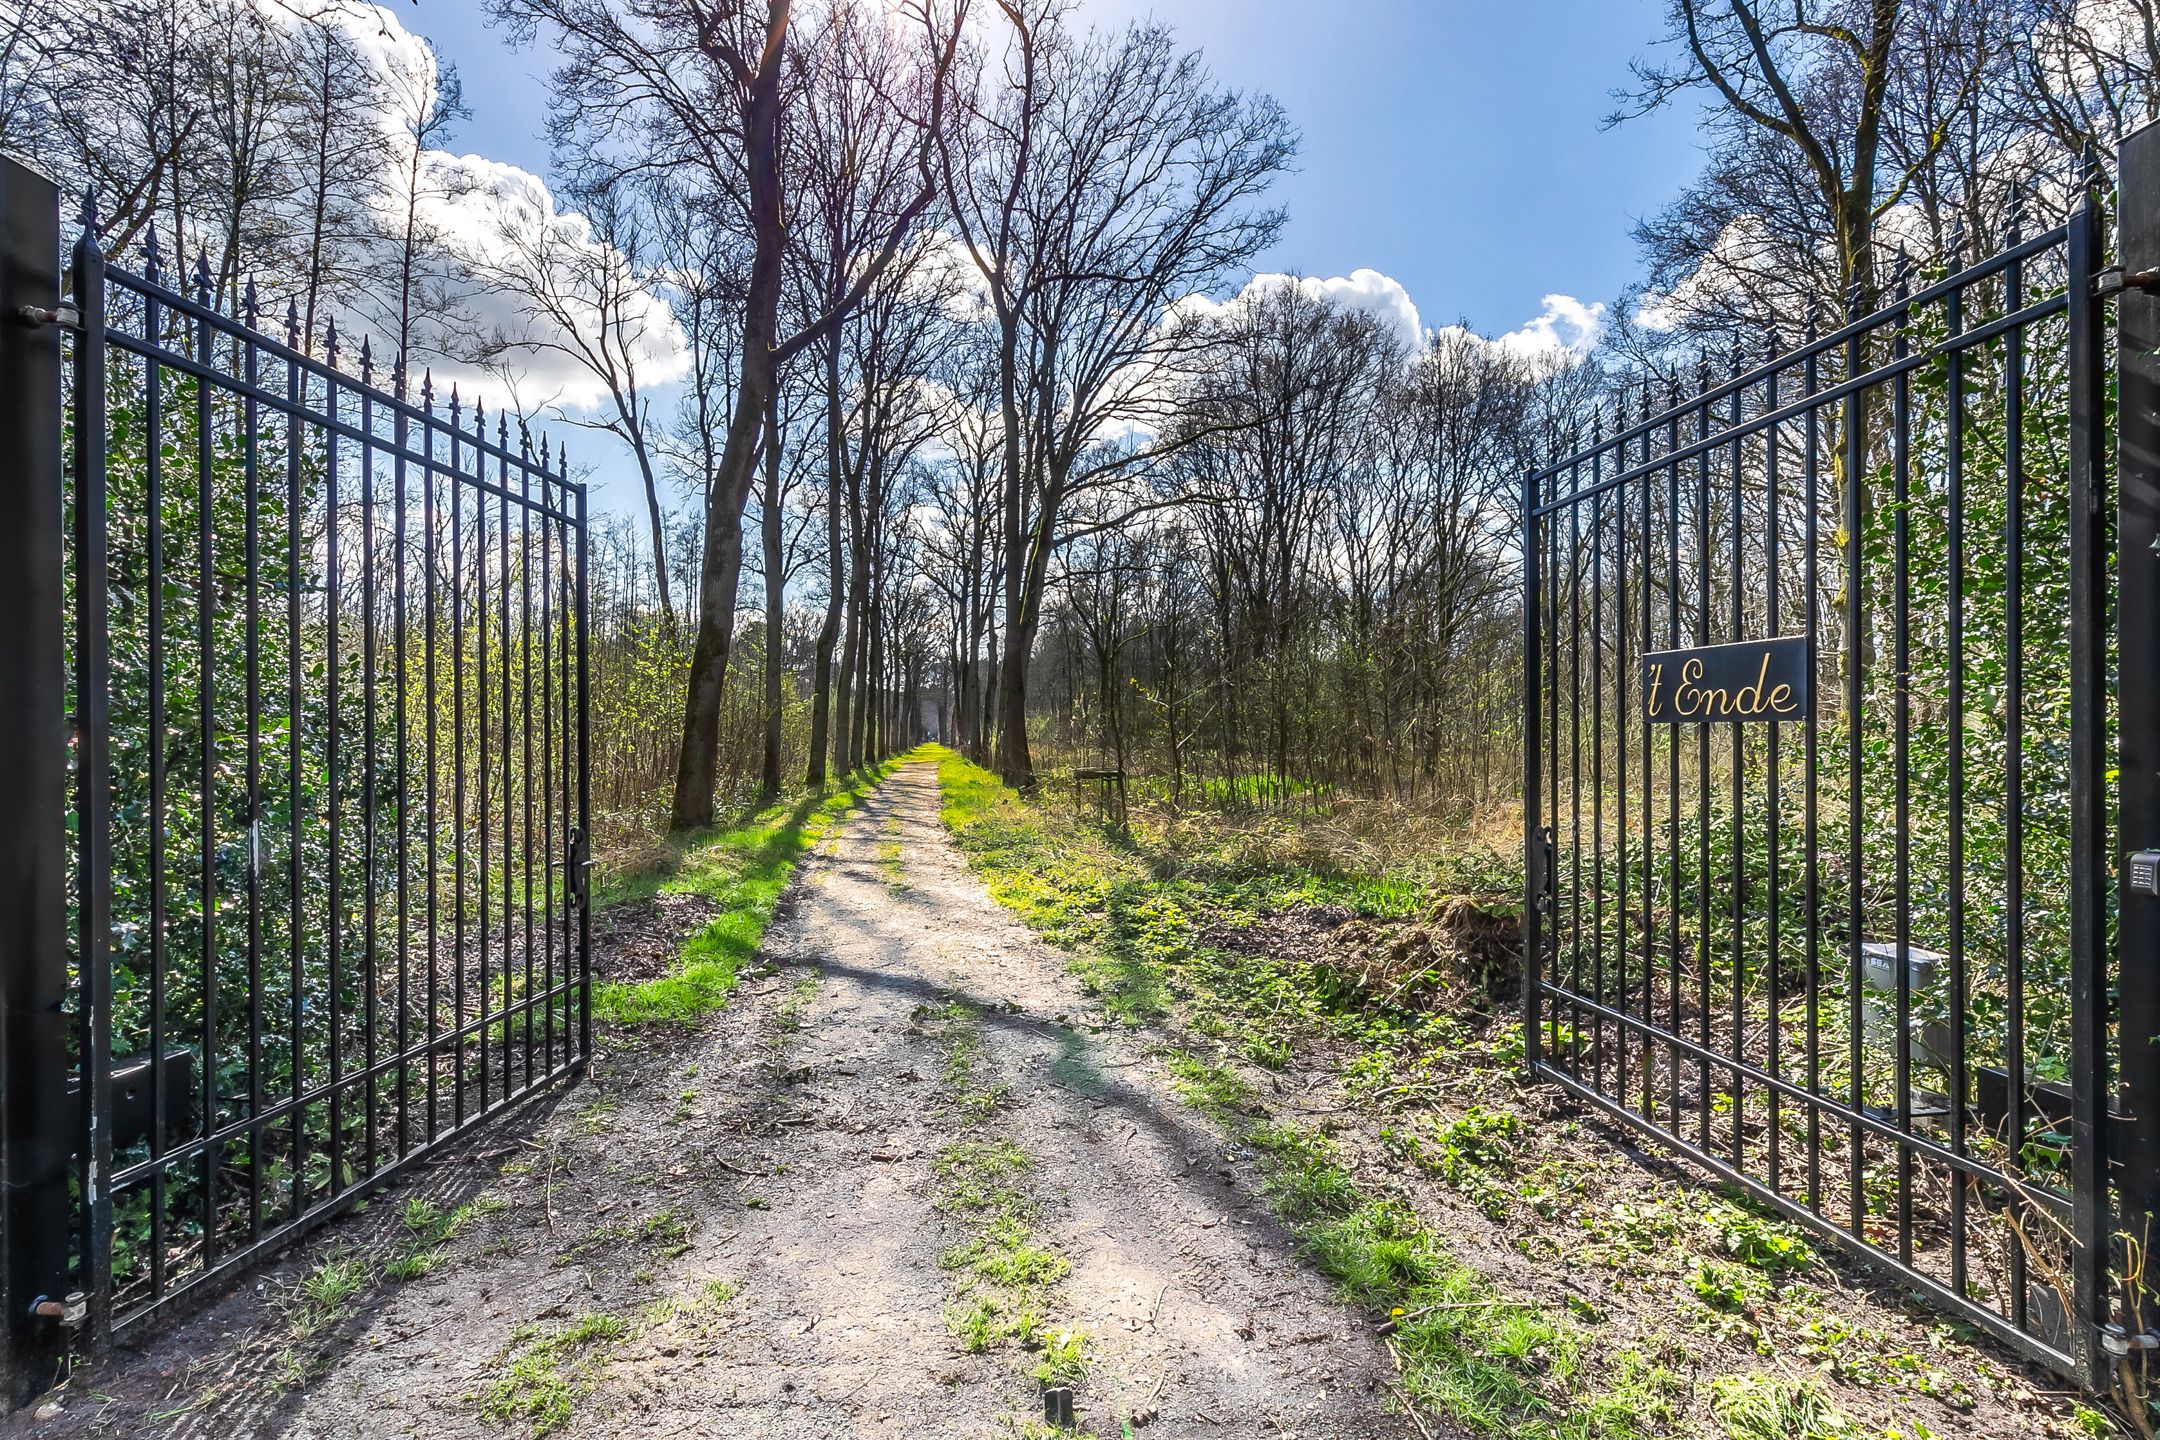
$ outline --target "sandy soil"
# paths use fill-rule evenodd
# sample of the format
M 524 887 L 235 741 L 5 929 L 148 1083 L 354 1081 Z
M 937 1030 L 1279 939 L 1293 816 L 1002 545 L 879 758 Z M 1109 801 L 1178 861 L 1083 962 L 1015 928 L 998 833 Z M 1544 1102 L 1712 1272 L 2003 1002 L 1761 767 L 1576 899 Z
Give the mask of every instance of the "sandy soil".
M 485 1418 L 485 1404 L 524 1346 L 590 1313 L 624 1320 L 624 1335 L 556 1357 L 570 1393 L 561 1436 L 960 1437 L 1011 1435 L 1043 1412 L 1024 1352 L 963 1353 L 943 1321 L 954 1283 L 938 1262 L 953 1232 L 934 1204 L 936 1157 L 959 1131 L 932 1011 L 958 1000 L 980 1015 L 984 1069 L 1007 1088 L 987 1130 L 1020 1145 L 1035 1163 L 1023 1183 L 1040 1209 L 1036 1240 L 1072 1263 L 1048 1301 L 1053 1323 L 1086 1332 L 1089 1374 L 1076 1393 L 1080 1423 L 1108 1437 L 1135 1411 L 1156 1411 L 1145 1436 L 1413 1437 L 1389 1394 L 1394 1368 L 1366 1317 L 1336 1302 L 1255 1196 L 1255 1180 L 1175 1099 L 1142 1048 L 1102 1026 L 1059 956 L 1034 939 L 971 878 L 939 822 L 935 767 L 915 764 L 894 777 L 803 867 L 755 971 L 728 1010 L 688 1032 L 639 1036 L 597 1060 L 592 1077 L 558 1099 L 486 1134 L 190 1320 L 76 1375 L 42 1421 L 25 1412 L 3 1426 L 9 1435 L 239 1437 L 505 1436 L 532 1428 Z M 296 1339 L 293 1284 L 328 1253 L 395 1249 L 398 1209 L 417 1192 L 450 1206 L 481 1193 L 502 1204 L 451 1239 L 442 1264 L 419 1280 L 380 1283 L 342 1322 Z

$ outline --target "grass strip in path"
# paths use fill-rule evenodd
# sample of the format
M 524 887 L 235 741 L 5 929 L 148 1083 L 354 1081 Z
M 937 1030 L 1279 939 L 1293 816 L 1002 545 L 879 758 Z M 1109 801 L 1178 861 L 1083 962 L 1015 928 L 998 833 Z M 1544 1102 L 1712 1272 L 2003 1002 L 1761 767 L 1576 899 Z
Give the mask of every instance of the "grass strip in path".
M 924 1006 L 915 1019 L 934 1025 L 947 1053 L 947 1082 L 962 1135 L 943 1149 L 936 1162 L 936 1203 L 957 1234 L 941 1257 L 940 1266 L 955 1278 L 955 1302 L 946 1310 L 946 1326 L 969 1354 L 988 1352 L 1009 1340 L 1038 1356 L 1031 1373 L 1044 1385 L 1075 1383 L 1086 1375 L 1085 1336 L 1070 1328 L 1052 1332 L 1045 1315 L 1054 1288 L 1070 1270 L 1070 1261 L 1039 1243 L 1034 1227 L 1036 1208 L 1021 1183 L 1033 1168 L 1033 1159 L 1014 1142 L 988 1128 L 1004 1099 L 1004 1087 L 987 1074 L 979 1019 L 966 1005 L 955 1002 L 935 1011 Z
M 673 842 L 665 861 L 604 886 L 601 905 L 645 898 L 661 891 L 704 895 L 720 907 L 714 919 L 685 942 L 676 963 L 667 974 L 649 980 L 595 984 L 592 1014 L 601 1023 L 630 1026 L 662 1022 L 688 1022 L 723 1006 L 737 984 L 742 966 L 755 954 L 802 853 L 816 845 L 902 762 L 895 760 L 858 771 L 838 786 L 775 803 L 734 825 Z

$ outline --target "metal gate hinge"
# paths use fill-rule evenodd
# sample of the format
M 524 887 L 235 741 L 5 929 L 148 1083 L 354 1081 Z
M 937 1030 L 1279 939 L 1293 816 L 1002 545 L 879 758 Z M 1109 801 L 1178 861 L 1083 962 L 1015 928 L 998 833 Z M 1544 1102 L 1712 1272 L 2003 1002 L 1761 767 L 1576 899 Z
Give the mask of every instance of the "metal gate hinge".
M 2112 1322 L 2101 1325 L 2101 1346 L 2108 1354 L 2121 1358 L 2138 1351 L 2160 1349 L 2160 1336 L 2149 1332 L 2131 1333 L 2121 1324 Z
M 30 1309 L 33 1317 L 51 1322 L 68 1331 L 80 1330 L 87 1317 L 87 1296 L 82 1292 L 69 1292 L 62 1300 L 40 1295 L 33 1303 Z
M 53 326 L 78 331 L 82 324 L 81 312 L 76 305 L 64 302 L 56 307 L 22 306 L 18 312 L 19 318 L 33 326 Z
M 2135 290 L 2146 293 L 2160 292 L 2160 269 L 2150 269 L 2127 273 L 2121 266 L 2111 266 L 2096 272 L 2093 277 L 2093 293 L 2096 298 L 2106 298 L 2126 290 Z

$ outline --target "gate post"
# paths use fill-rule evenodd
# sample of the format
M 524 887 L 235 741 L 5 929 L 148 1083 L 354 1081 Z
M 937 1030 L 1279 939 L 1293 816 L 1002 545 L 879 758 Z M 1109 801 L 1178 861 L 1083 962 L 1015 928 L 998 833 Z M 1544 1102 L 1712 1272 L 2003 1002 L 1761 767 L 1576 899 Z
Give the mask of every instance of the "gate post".
M 2117 874 L 2123 852 L 2160 848 L 2160 296 L 2126 287 L 2118 300 L 2117 630 L 2119 649 L 2119 806 Z M 2119 967 L 2120 1119 L 2110 1159 L 2120 1188 L 2120 1228 L 2144 1240 L 2160 1214 L 2160 898 L 2118 884 L 2117 960 Z M 2148 126 L 2125 138 L 2119 151 L 2119 264 L 2130 275 L 2160 267 L 2160 126 Z
M 91 1297 L 82 1339 L 103 1339 L 110 1316 L 112 1212 L 111 1052 L 112 1018 L 109 638 L 106 295 L 105 258 L 99 246 L 94 196 L 85 195 L 72 263 L 72 293 L 79 314 L 74 363 L 72 470 L 74 594 L 74 736 L 77 883 L 74 892 L 78 995 L 76 1064 L 82 1102 L 74 1134 L 85 1146 L 80 1166 L 83 1267 L 75 1286 Z
M 1540 523 L 1536 512 L 1540 490 L 1534 470 L 1525 476 L 1522 505 L 1523 621 L 1523 787 L 1525 888 L 1522 924 L 1522 1022 L 1526 1073 L 1534 1077 L 1540 1061 L 1540 1018 L 1543 908 L 1551 869 L 1544 842 L 1540 804 L 1542 786 L 1541 763 L 1541 581 L 1539 565 Z
M 2104 304 L 2095 283 L 2104 255 L 2098 170 L 2089 153 L 2082 162 L 2081 199 L 2067 229 L 2069 421 L 2068 548 L 2070 596 L 2070 910 L 2071 1066 L 2076 1082 L 2071 1118 L 2073 1203 L 2072 1220 L 2077 1245 L 2071 1265 L 2073 1348 L 2085 1385 L 2104 1393 L 2113 1361 L 2100 1343 L 2100 1327 L 2109 1320 L 2110 1259 L 2114 1226 L 2108 1159 L 2112 1148 L 2105 1085 L 2109 1006 L 2105 895 L 2114 855 L 2109 853 L 2106 781 L 2107 616 Z
M 0 157 L 0 496 L 8 519 L 0 528 L 0 756 L 6 756 L 7 780 L 0 808 L 0 1308 L 5 1347 L 0 1369 L 11 1404 L 52 1382 L 49 1363 L 64 1333 L 38 1306 L 69 1292 L 71 1120 L 77 1109 L 68 1098 L 65 784 L 69 741 L 63 675 L 61 341 L 58 192 L 50 180 Z

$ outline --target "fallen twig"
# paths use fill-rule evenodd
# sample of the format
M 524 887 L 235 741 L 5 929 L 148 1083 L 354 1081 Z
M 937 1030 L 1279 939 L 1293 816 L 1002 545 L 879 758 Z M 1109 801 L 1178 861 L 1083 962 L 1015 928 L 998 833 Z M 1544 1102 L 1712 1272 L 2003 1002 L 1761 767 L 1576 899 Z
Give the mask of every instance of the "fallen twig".
M 1433 1432 L 1428 1428 L 1408 1395 L 1400 1386 L 1390 1383 L 1389 1387 L 1403 1406 L 1405 1414 L 1411 1419 L 1425 1440 L 1434 1440 Z
M 1540 1302 L 1498 1299 L 1478 1301 L 1436 1303 L 1397 1315 L 1392 1315 L 1377 1327 L 1376 1334 L 1383 1336 L 1393 1335 L 1402 1324 L 1436 1312 L 1511 1307 L 1530 1309 L 1535 1308 L 1552 1308 Z
M 547 1148 L 548 1162 L 547 1171 L 543 1181 L 543 1198 L 546 1221 L 551 1237 L 555 1232 L 555 1225 L 553 1209 L 553 1174 L 556 1163 L 556 1151 L 551 1143 Z

